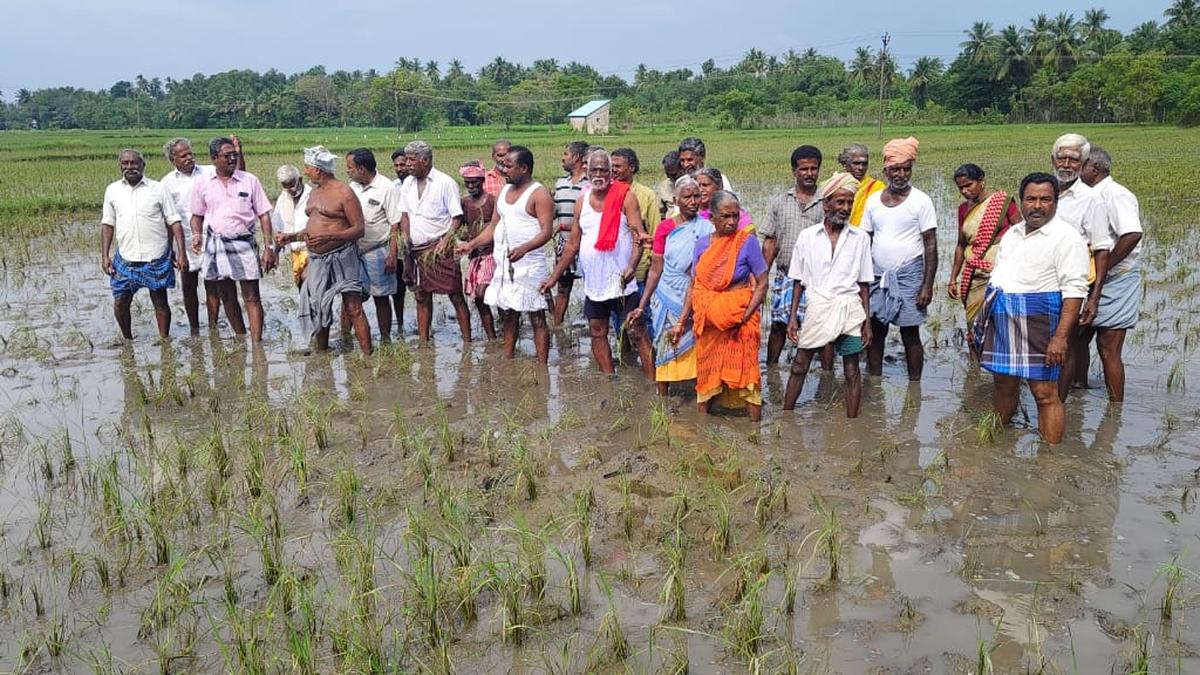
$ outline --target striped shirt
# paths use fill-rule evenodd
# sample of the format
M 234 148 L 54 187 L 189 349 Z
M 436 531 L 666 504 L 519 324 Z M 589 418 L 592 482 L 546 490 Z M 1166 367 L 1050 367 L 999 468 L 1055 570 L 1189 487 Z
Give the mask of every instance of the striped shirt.
M 570 231 L 573 219 L 575 203 L 586 181 L 586 177 L 577 182 L 572 183 L 570 175 L 566 175 L 556 180 L 554 188 L 555 216 L 555 223 L 559 231 Z

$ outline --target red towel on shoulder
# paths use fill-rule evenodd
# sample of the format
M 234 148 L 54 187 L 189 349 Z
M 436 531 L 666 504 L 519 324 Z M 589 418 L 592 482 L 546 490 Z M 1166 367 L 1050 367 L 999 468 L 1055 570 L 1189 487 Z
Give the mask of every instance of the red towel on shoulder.
M 605 200 L 601 218 L 599 232 L 595 245 L 595 249 L 601 251 L 610 251 L 615 248 L 619 232 L 621 218 L 623 213 L 623 205 L 630 188 L 630 184 L 617 181 L 613 181 L 610 185 Z

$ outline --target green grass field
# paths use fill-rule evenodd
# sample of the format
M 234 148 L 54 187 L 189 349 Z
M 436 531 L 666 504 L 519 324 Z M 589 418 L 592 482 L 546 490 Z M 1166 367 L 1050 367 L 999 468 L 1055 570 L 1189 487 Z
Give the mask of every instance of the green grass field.
M 1150 224 L 1172 228 L 1192 223 L 1199 198 L 1189 188 L 1200 182 L 1200 171 L 1191 158 L 1196 132 L 1172 127 L 1115 125 L 884 128 L 884 138 L 913 134 L 921 140 L 921 153 L 914 182 L 921 188 L 947 181 L 959 163 L 974 162 L 986 169 L 991 185 L 1012 190 L 1024 173 L 1048 169 L 1050 146 L 1056 136 L 1069 130 L 1080 132 L 1109 150 L 1114 158 L 1114 175 L 1138 194 Z M 104 186 L 119 177 L 115 156 L 124 146 L 140 149 L 148 160 L 146 175 L 159 178 L 170 168 L 160 150 L 164 140 L 177 135 L 190 136 L 202 163 L 207 140 L 217 134 L 215 130 L 103 131 L 1 132 L 0 142 L 0 229 L 17 228 L 23 235 L 40 231 L 35 225 L 68 217 L 85 222 L 96 219 Z M 708 163 L 728 173 L 754 213 L 760 212 L 771 193 L 790 184 L 788 158 L 795 145 L 816 144 L 826 155 L 825 174 L 836 168 L 835 154 L 849 142 L 863 141 L 875 152 L 873 169 L 878 171 L 878 149 L 883 145 L 874 128 L 820 128 L 750 131 L 699 130 L 681 125 L 586 138 L 610 149 L 627 145 L 638 152 L 643 168 L 642 181 L 652 183 L 660 178 L 659 159 L 685 135 L 700 135 L 708 146 Z M 564 143 L 579 137 L 564 128 L 528 127 L 512 128 L 468 127 L 407 134 L 385 129 L 305 129 L 233 131 L 245 140 L 248 169 L 261 177 L 270 195 L 279 192 L 273 178 L 274 168 L 283 163 L 301 164 L 301 148 L 320 143 L 339 153 L 361 146 L 373 149 L 384 165 L 393 148 L 417 137 L 434 145 L 436 166 L 448 172 L 467 159 L 487 160 L 491 141 L 503 137 L 530 147 L 535 154 L 537 179 L 550 182 L 561 173 L 559 161 Z

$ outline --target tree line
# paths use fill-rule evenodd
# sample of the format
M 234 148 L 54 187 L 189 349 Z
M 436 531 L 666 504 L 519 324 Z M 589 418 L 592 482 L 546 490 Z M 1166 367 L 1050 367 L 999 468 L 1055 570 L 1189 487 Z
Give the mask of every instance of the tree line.
M 947 65 L 938 57 L 918 57 L 905 72 L 887 48 L 860 47 L 848 62 L 810 50 L 773 55 L 751 48 L 736 65 L 720 69 L 711 58 L 698 67 L 661 71 L 639 65 L 631 82 L 581 63 L 542 59 L 525 66 L 499 57 L 471 73 L 456 58 L 443 68 L 438 62 L 400 57 L 390 71 L 328 71 L 319 66 L 297 74 L 236 70 L 175 80 L 141 76 L 95 91 L 66 86 L 16 92 L 14 103 L 0 103 L 0 126 L 7 128 L 275 128 L 353 126 L 394 127 L 408 132 L 443 125 L 558 124 L 572 108 L 595 97 L 612 99 L 612 118 L 619 128 L 686 119 L 731 128 L 807 125 L 852 125 L 873 121 L 880 110 L 888 121 L 945 124 L 979 122 L 1157 122 L 1200 125 L 1200 0 L 1176 0 L 1164 13 L 1164 22 L 1148 21 L 1125 33 L 1106 27 L 1110 16 L 1102 9 L 1089 10 L 1080 19 L 1069 13 L 1038 14 L 1025 25 L 996 26 L 981 20 L 965 31 L 958 55 Z

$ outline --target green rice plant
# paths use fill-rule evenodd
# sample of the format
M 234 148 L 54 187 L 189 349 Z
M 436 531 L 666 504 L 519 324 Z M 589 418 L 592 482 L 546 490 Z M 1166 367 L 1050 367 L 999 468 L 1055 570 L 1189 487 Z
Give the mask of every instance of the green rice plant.
M 405 593 L 405 611 L 410 625 L 418 627 L 425 638 L 429 648 L 436 648 L 448 640 L 448 636 L 444 627 L 447 622 L 445 614 L 445 581 L 440 568 L 435 559 L 435 552 L 431 549 L 425 555 L 411 561 L 409 570 L 398 565 L 398 570 L 404 579 Z
M 246 447 L 248 447 L 247 458 L 244 471 L 244 478 L 247 494 L 253 499 L 258 499 L 263 493 L 265 486 L 265 452 L 262 444 L 255 437 L 251 436 L 247 439 Z
M 222 651 L 225 655 L 228 672 L 238 671 L 254 675 L 266 675 L 269 671 L 267 663 L 265 623 L 254 609 L 240 608 L 236 604 L 226 603 L 224 625 L 228 627 L 229 640 L 232 644 L 232 649 L 227 649 L 221 637 L 221 631 L 214 629 L 213 633 L 222 645 Z
M 791 562 L 790 549 L 787 556 L 788 560 L 780 569 L 783 579 L 783 591 L 781 595 L 780 608 L 782 614 L 789 617 L 794 615 L 797 593 L 797 585 L 800 572 L 800 568 L 793 570 Z
M 264 581 L 268 587 L 273 587 L 279 579 L 283 566 L 283 544 L 284 538 L 277 505 L 273 492 L 253 502 L 246 516 L 246 529 L 257 545 Z
M 725 640 L 736 657 L 748 662 L 756 660 L 768 636 L 764 631 L 765 621 L 764 593 L 768 577 L 761 576 L 746 589 L 742 598 L 732 610 L 730 618 L 725 627 L 724 634 Z
M 835 509 L 827 508 L 819 496 L 814 493 L 812 496 L 811 507 L 821 520 L 821 524 L 816 531 L 815 549 L 824 552 L 828 566 L 828 581 L 833 582 L 839 580 L 842 563 L 842 535 Z
M 463 621 L 468 623 L 477 620 L 477 598 L 479 594 L 486 586 L 486 580 L 480 581 L 478 571 L 478 567 L 474 565 L 455 567 L 451 573 L 451 583 L 453 587 L 454 596 L 457 600 L 455 605 L 462 617 Z
M 1001 645 L 997 639 L 1003 620 L 1003 614 L 996 621 L 994 625 L 991 637 L 987 638 L 981 633 L 977 639 L 976 662 L 975 675 L 994 675 L 994 668 L 991 657 L 992 653 Z
M 408 506 L 405 509 L 407 524 L 407 529 L 402 538 L 408 546 L 413 557 L 424 557 L 430 554 L 431 549 L 432 531 L 431 519 L 426 511 Z
M 675 491 L 668 500 L 671 509 L 670 522 L 673 529 L 678 530 L 683 527 L 683 523 L 691 508 L 691 498 L 688 487 L 688 482 L 681 479 Z
M 1186 376 L 1187 368 L 1187 357 L 1182 357 L 1173 364 L 1166 378 L 1166 387 L 1168 392 L 1185 391 L 1187 388 Z
M 421 478 L 423 494 L 427 496 L 436 492 L 437 471 L 433 463 L 429 446 L 422 434 L 412 439 L 413 452 L 411 458 L 413 469 Z
M 297 576 L 291 571 L 288 575 L 296 579 L 295 596 L 295 612 L 284 613 L 287 626 L 287 652 L 290 659 L 291 672 L 315 675 L 318 671 L 317 662 L 321 640 L 313 597 L 313 583 Z
M 547 651 L 543 648 L 542 657 L 542 661 L 548 675 L 570 675 L 576 671 L 572 667 L 574 651 L 575 653 L 574 644 L 576 634 L 572 634 L 567 636 L 557 650 L 557 660 L 553 659 Z
M 440 443 L 445 454 L 447 463 L 454 463 L 456 460 L 459 441 L 450 427 L 448 417 L 445 406 L 439 406 L 438 412 L 437 429 L 437 435 Z
M 111 589 L 111 583 L 108 560 L 103 555 L 97 554 L 93 554 L 91 558 L 93 572 L 101 592 L 105 594 L 109 593 Z M 0 582 L 0 590 L 3 591 L 3 584 Z
M 565 574 L 565 580 L 568 596 L 568 610 L 571 615 L 578 615 L 582 613 L 582 608 L 580 580 L 574 557 L 553 545 L 549 545 L 550 552 L 563 566 Z
M 307 448 L 304 439 L 298 435 L 289 433 L 285 438 L 284 445 L 296 484 L 297 491 L 303 499 L 307 494 L 309 479 L 309 465 L 307 457 Z
M 329 448 L 332 441 L 332 413 L 335 407 L 333 403 L 322 405 L 309 398 L 304 399 L 304 415 L 308 422 L 313 435 L 314 443 L 319 450 L 325 450 Z
M 339 524 L 346 527 L 354 526 L 357 516 L 359 499 L 362 489 L 361 481 L 351 465 L 347 464 L 335 473 L 333 480 L 337 494 L 338 501 L 337 516 Z
M 1177 607 L 1188 604 L 1200 594 L 1187 595 L 1184 587 L 1187 580 L 1200 578 L 1196 573 L 1179 565 L 1178 556 L 1174 556 L 1170 562 L 1160 565 L 1155 575 L 1155 581 L 1160 577 L 1164 579 L 1166 587 L 1160 603 L 1160 620 L 1162 624 L 1169 625 L 1173 618 Z
M 36 582 L 29 585 L 30 595 L 30 599 L 33 605 L 35 617 L 40 619 L 45 616 L 45 605 L 41 590 Z
M 650 410 L 650 419 L 653 436 L 657 439 L 661 439 L 665 442 L 667 449 L 671 448 L 671 419 L 665 398 L 659 397 L 653 403 Z
M 44 549 L 49 549 L 53 542 L 53 531 L 54 525 L 51 492 L 36 497 L 37 515 L 33 528 L 33 534 L 39 548 Z
M 74 595 L 80 590 L 83 579 L 84 569 L 84 557 L 73 549 L 68 549 L 67 553 L 68 567 L 68 582 L 67 589 L 68 595 Z
M 546 524 L 545 529 L 539 531 L 532 528 L 522 512 L 518 510 L 513 513 L 513 527 L 503 529 L 516 538 L 517 550 L 525 577 L 529 596 L 533 601 L 540 601 L 545 597 L 546 577 L 546 559 L 548 543 L 548 529 L 554 525 L 552 521 Z
M 732 526 L 732 512 L 730 506 L 728 493 L 720 491 L 715 491 L 714 498 L 714 522 L 710 539 L 714 561 L 720 561 L 731 551 L 733 543 Z
M 12 584 L 6 570 L 0 568 L 0 604 L 7 604 L 8 601 L 12 592 Z
M 1150 675 L 1154 640 L 1153 635 L 1139 626 L 1134 628 L 1133 641 L 1133 646 L 1127 654 L 1124 672 L 1128 675 Z
M 148 606 L 141 611 L 139 637 L 145 638 L 151 634 L 154 630 L 172 625 L 183 613 L 190 610 L 194 603 L 192 596 L 193 589 L 186 577 L 187 565 L 187 557 L 179 556 L 164 568 L 162 574 L 155 584 L 153 596 Z
M 606 597 L 607 603 L 607 609 L 602 617 L 596 637 L 591 650 L 593 658 L 601 663 L 624 661 L 631 654 L 631 647 L 624 633 L 619 620 L 612 587 L 603 574 L 597 576 L 597 580 Z
M 622 477 L 619 485 L 621 496 L 621 502 L 619 511 L 619 515 L 622 525 L 622 531 L 627 541 L 632 539 L 634 524 L 634 513 L 632 493 L 632 484 L 628 477 Z
M 667 621 L 682 621 L 686 619 L 685 576 L 686 548 L 685 537 L 681 531 L 677 530 L 675 536 L 665 538 L 662 544 L 663 555 L 667 564 L 666 571 L 659 597 L 659 603 L 665 606 L 663 619 Z
M 594 496 L 591 487 L 585 487 L 575 493 L 573 504 L 574 522 L 578 536 L 581 555 L 585 567 L 590 567 L 592 560 L 591 537 L 591 509 L 594 504 Z
M 981 446 L 991 445 L 1003 427 L 1003 424 L 999 415 L 995 411 L 989 410 L 978 414 L 975 429 L 975 433 L 977 444 Z
M 381 649 L 379 629 L 376 618 L 376 600 L 378 592 L 375 579 L 376 536 L 375 526 L 371 518 L 363 518 L 359 528 L 344 527 L 333 540 L 334 559 L 343 584 L 348 592 L 349 621 L 360 634 L 354 637 L 358 643 L 351 644 L 354 651 L 368 660 L 374 660 Z
M 66 473 L 71 471 L 76 468 L 77 462 L 74 451 L 73 445 L 69 431 L 64 428 L 62 434 L 60 445 L 60 465 L 63 472 Z
M 522 495 L 526 501 L 533 501 L 537 499 L 538 491 L 535 464 L 530 451 L 523 443 L 518 442 L 512 449 L 511 465 L 515 475 L 514 488 L 514 496 L 518 498 Z
M 50 455 L 48 443 L 45 441 L 39 441 L 34 452 L 35 459 L 38 472 L 47 484 L 52 484 L 55 477 L 54 465 Z
M 491 563 L 488 567 L 490 588 L 496 593 L 500 600 L 503 613 L 502 632 L 502 640 L 517 645 L 522 644 L 529 626 L 525 624 L 523 591 L 524 587 L 524 579 L 518 566 L 509 561 L 504 561 L 497 563 Z

